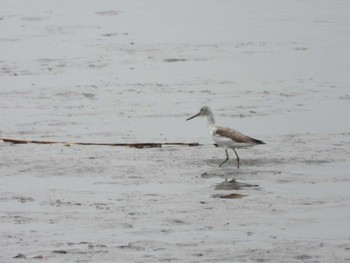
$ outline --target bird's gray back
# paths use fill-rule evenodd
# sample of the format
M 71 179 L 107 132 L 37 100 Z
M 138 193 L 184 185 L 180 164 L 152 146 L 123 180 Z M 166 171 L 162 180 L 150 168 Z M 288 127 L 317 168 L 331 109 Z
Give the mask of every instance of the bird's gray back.
M 245 135 L 234 129 L 226 127 L 217 126 L 215 130 L 214 135 L 218 135 L 223 137 L 231 139 L 236 142 L 240 143 L 257 144 L 263 144 L 263 142 L 261 141 Z

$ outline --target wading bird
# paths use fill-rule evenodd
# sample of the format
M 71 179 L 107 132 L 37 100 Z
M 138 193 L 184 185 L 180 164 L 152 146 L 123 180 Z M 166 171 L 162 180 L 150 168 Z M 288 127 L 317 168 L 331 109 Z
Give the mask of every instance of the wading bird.
M 243 148 L 250 147 L 261 144 L 265 144 L 263 141 L 252 138 L 241 133 L 231 128 L 222 127 L 215 124 L 214 116 L 209 106 L 205 106 L 200 109 L 199 113 L 198 113 L 191 117 L 186 120 L 187 121 L 200 116 L 204 116 L 207 117 L 209 132 L 213 140 L 217 146 L 224 147 L 226 155 L 226 159 L 222 161 L 219 165 L 220 167 L 229 160 L 228 149 L 232 149 L 235 153 L 237 160 L 237 169 L 240 165 L 240 159 L 236 151 L 236 148 Z

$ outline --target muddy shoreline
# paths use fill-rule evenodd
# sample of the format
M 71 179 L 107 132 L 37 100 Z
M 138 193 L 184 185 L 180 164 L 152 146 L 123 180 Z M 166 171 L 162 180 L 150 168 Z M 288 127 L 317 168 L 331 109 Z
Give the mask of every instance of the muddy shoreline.
M 144 149 L 90 145 L 0 143 L 0 262 L 178 262 L 346 262 L 350 260 L 350 176 L 350 125 L 348 121 L 349 104 L 348 51 L 349 4 L 344 2 L 331 7 L 325 2 L 296 3 L 292 0 L 281 4 L 250 2 L 222 2 L 202 1 L 183 4 L 180 13 L 178 4 L 153 0 L 147 4 L 143 3 L 76 1 L 62 6 L 50 1 L 36 7 L 21 1 L 4 2 L 0 22 L 1 29 L 0 48 L 4 51 L 0 61 L 0 137 L 49 141 L 70 141 L 112 143 L 158 142 L 198 142 L 202 146 L 194 147 L 169 146 Z M 264 141 L 266 145 L 239 151 L 241 166 L 237 170 L 233 151 L 227 165 L 217 168 L 226 155 L 222 149 L 214 147 L 203 120 L 184 121 L 204 105 L 211 105 L 218 123 Z

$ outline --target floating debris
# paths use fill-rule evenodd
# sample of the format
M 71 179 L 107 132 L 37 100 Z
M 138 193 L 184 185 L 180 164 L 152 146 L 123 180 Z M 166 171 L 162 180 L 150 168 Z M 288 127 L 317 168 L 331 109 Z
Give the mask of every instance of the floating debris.
M 65 250 L 55 250 L 51 252 L 54 252 L 52 253 L 61 254 L 67 254 L 67 251 Z
M 15 256 L 12 258 L 17 258 L 26 259 L 26 256 L 23 254 L 20 253 Z
M 248 195 L 239 194 L 235 193 L 230 193 L 232 194 L 216 194 L 211 197 L 217 198 L 230 199 L 240 199 Z
M 164 59 L 165 62 L 183 62 L 187 61 L 187 59 L 175 58 L 167 58 L 169 59 Z
M 200 146 L 202 145 L 196 142 L 189 143 L 177 142 L 162 142 L 140 143 L 104 143 L 74 142 L 52 141 L 33 140 L 29 140 L 10 138 L 1 138 L 0 136 L 0 140 L 1 140 L 5 142 L 16 144 L 25 144 L 29 143 L 40 144 L 64 144 L 64 146 L 76 145 L 97 146 L 117 146 L 121 147 L 142 148 L 160 148 L 163 146 L 187 146 L 192 147 L 196 146 Z

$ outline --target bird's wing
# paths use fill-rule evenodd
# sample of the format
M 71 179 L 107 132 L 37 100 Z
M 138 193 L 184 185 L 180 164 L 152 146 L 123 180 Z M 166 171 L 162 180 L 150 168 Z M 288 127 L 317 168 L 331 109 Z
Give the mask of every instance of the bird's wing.
M 241 133 L 231 128 L 222 127 L 218 126 L 214 132 L 214 136 L 215 135 L 231 139 L 236 142 L 239 143 L 260 144 L 264 144 L 262 141 L 252 138 Z

